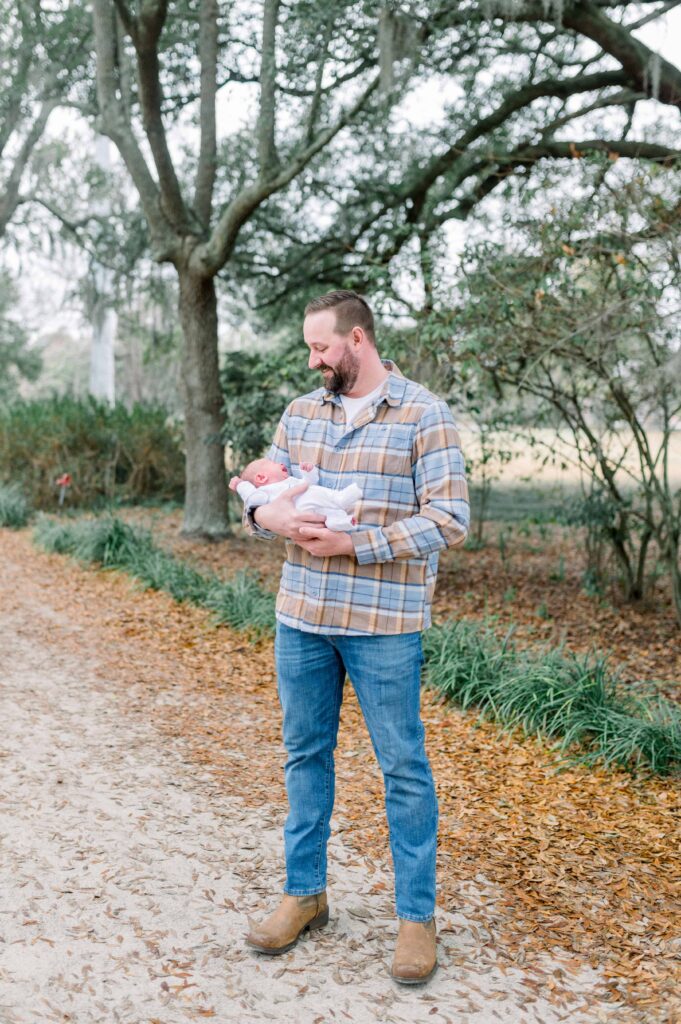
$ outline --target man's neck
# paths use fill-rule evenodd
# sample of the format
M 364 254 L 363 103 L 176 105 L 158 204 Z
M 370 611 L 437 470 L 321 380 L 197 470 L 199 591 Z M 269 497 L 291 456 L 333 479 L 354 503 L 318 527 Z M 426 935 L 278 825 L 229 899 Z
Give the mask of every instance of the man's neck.
M 390 371 L 381 363 L 371 367 L 363 373 L 359 375 L 351 392 L 346 393 L 345 397 L 353 399 L 357 398 L 361 398 L 369 394 L 381 384 L 387 377 Z

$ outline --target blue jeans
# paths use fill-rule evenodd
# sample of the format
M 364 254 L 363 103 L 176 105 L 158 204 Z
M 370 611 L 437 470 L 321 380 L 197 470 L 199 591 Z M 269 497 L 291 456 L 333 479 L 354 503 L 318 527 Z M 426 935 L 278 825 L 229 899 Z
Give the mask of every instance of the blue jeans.
M 289 806 L 284 832 L 287 879 L 284 891 L 291 895 L 310 895 L 326 889 L 327 849 L 335 789 L 334 757 L 346 671 L 352 681 L 385 782 L 385 800 L 395 879 L 396 912 L 399 917 L 415 921 L 428 921 L 434 914 L 438 806 L 432 773 L 424 745 L 424 729 L 420 716 L 420 672 L 423 659 L 420 632 L 392 635 L 352 636 L 305 632 L 277 622 L 275 649 L 279 696 L 283 713 L 283 737 L 288 756 L 284 772 Z

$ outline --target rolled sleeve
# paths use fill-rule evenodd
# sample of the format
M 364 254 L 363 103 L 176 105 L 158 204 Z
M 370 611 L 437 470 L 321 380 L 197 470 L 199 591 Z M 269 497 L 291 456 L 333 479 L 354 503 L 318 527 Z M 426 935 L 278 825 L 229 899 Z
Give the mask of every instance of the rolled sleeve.
M 470 513 L 464 461 L 459 434 L 451 413 L 445 402 L 439 401 L 427 407 L 417 424 L 412 451 L 412 472 L 419 513 L 399 520 L 387 526 L 358 531 L 351 534 L 357 560 L 360 564 L 389 561 L 404 558 L 424 558 L 432 552 L 464 543 L 468 533 Z

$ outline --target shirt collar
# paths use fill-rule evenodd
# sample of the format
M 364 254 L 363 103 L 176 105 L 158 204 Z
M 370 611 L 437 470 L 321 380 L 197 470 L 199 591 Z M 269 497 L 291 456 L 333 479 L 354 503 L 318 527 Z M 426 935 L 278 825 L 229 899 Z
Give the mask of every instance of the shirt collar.
M 403 398 L 407 383 L 406 379 L 395 363 L 389 359 L 383 359 L 382 363 L 389 371 L 389 375 L 384 382 L 382 391 L 377 400 L 377 405 L 384 401 L 390 406 L 399 406 Z M 324 390 L 321 397 L 322 402 L 330 401 L 336 404 L 341 404 L 340 396 L 328 390 Z

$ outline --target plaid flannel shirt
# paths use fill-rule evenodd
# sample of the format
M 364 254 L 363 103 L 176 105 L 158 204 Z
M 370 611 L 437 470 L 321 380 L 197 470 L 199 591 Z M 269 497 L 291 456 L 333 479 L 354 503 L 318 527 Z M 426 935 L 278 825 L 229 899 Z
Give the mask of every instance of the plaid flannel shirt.
M 395 634 L 425 630 L 431 623 L 431 607 L 440 550 L 465 542 L 469 523 L 468 493 L 459 435 L 447 404 L 418 383 L 405 378 L 393 362 L 383 360 L 389 374 L 377 399 L 359 412 L 349 431 L 341 398 L 322 387 L 291 402 L 282 417 L 267 457 L 285 464 L 291 473 L 307 461 L 319 467 L 320 485 L 337 489 L 356 481 L 364 494 L 353 511 L 359 525 L 351 534 L 356 556 L 318 557 L 289 540 L 276 605 L 276 617 L 286 625 L 306 631 L 348 635 Z M 252 515 L 244 512 L 244 528 L 252 535 L 269 539 L 276 535 L 254 524 Z

